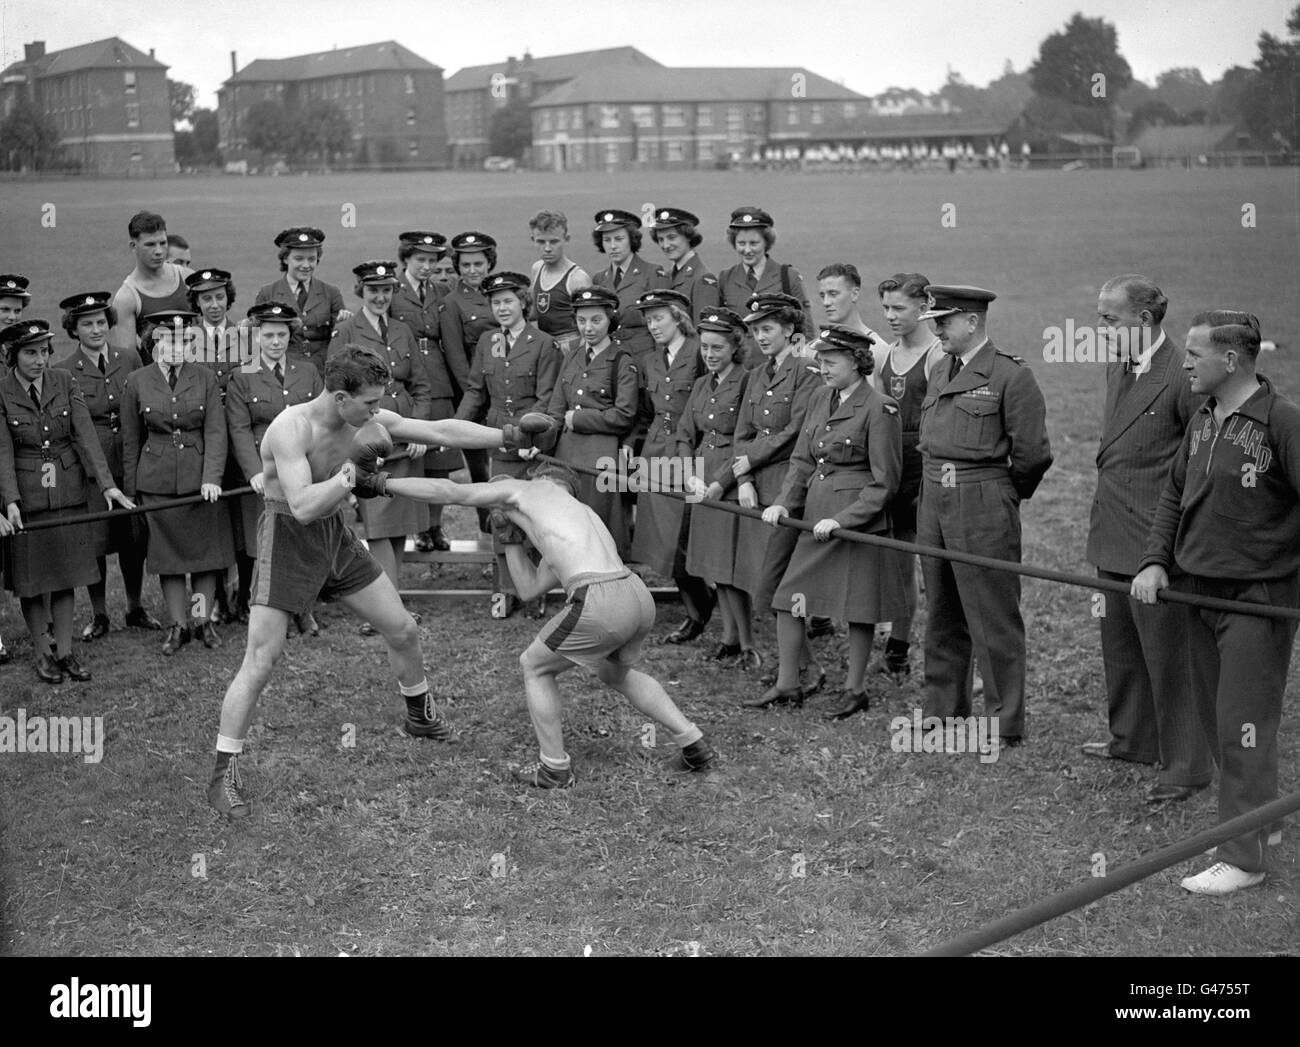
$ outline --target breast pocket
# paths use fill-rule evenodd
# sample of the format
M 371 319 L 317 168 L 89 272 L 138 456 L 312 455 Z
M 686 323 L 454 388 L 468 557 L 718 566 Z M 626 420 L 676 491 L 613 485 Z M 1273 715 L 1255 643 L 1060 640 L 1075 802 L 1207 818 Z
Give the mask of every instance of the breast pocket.
M 995 432 L 997 423 L 998 405 L 977 397 L 958 396 L 954 400 L 954 442 L 957 446 L 974 449 L 987 449 L 995 440 Z
M 8 433 L 15 447 L 29 446 L 39 446 L 42 441 L 37 437 L 38 429 L 36 420 L 29 415 L 22 415 L 9 417 Z
M 206 399 L 196 397 L 187 397 L 176 404 L 174 412 L 177 416 L 174 420 L 174 428 L 182 430 L 199 430 L 203 428 L 206 415 Z

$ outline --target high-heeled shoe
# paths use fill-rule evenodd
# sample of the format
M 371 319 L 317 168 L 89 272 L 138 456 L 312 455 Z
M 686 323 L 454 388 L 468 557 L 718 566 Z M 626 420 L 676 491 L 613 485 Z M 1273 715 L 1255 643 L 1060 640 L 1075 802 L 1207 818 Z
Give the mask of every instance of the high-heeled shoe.
M 792 704 L 796 707 L 802 707 L 806 695 L 801 687 L 785 690 L 774 685 L 757 697 L 746 699 L 741 702 L 742 706 L 757 709 L 766 708 L 773 705 Z
M 842 694 L 842 699 L 839 705 L 823 713 L 824 718 L 830 720 L 841 720 L 846 719 L 859 711 L 869 710 L 870 702 L 869 695 L 865 689 L 857 692 L 845 690 Z

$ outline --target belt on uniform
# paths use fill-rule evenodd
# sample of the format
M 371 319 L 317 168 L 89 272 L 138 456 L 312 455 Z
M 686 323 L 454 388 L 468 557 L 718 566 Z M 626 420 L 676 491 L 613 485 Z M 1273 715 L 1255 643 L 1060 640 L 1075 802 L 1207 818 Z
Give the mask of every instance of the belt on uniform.
M 154 433 L 150 434 L 149 440 L 165 438 L 174 448 L 196 447 L 202 450 L 203 441 L 201 436 L 188 435 L 180 431 L 174 431 L 170 433 Z M 148 447 L 148 441 L 145 446 Z
M 924 460 L 924 479 L 938 483 L 972 483 L 1010 478 L 1009 466 L 1002 465 L 978 464 L 940 461 L 927 456 Z

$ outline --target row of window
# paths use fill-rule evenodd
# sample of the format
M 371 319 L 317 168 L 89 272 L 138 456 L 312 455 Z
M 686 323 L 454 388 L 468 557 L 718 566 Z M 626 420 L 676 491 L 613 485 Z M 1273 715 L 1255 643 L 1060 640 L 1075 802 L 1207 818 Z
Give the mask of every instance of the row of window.
M 689 110 L 694 109 L 696 128 L 710 128 L 714 126 L 714 107 L 710 105 L 689 106 L 676 104 L 639 104 L 628 106 L 628 117 L 633 126 L 644 130 L 659 127 L 667 129 L 688 127 Z M 542 110 L 539 119 L 541 133 L 583 129 L 583 110 L 579 107 L 570 109 Z M 823 103 L 790 103 L 785 106 L 785 119 L 788 126 L 802 123 L 802 114 L 807 112 L 809 124 L 818 125 L 824 124 L 828 106 Z M 597 123 L 601 129 L 616 129 L 622 127 L 623 115 L 621 107 L 616 105 L 600 105 Z M 743 126 L 746 118 L 746 106 L 728 105 L 726 111 L 727 128 Z M 747 109 L 750 122 L 761 124 L 766 120 L 766 108 L 762 105 L 752 105 Z M 847 102 L 840 104 L 844 119 L 853 119 L 856 115 L 856 103 Z
M 563 147 L 546 145 L 540 146 L 540 165 L 545 169 L 555 164 L 556 150 L 563 148 L 564 166 L 574 168 L 586 166 L 586 151 L 582 143 L 570 143 Z M 618 164 L 622 161 L 621 146 L 616 142 L 608 142 L 592 148 L 592 152 L 608 165 Z M 636 160 L 640 162 L 657 162 L 660 158 L 659 143 L 654 141 L 640 141 L 637 145 Z M 683 140 L 665 141 L 662 159 L 667 162 L 683 162 L 687 159 Z M 695 142 L 694 157 L 697 163 L 710 164 L 715 160 L 715 143 L 711 141 Z

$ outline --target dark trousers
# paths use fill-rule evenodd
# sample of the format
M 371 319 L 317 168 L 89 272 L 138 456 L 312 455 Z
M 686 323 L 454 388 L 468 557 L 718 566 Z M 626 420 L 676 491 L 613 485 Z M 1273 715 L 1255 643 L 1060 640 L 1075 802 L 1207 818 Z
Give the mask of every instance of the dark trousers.
M 942 717 L 971 715 L 972 651 L 977 655 L 984 675 L 984 715 L 999 717 L 998 730 L 1003 738 L 1023 737 L 1026 646 L 1024 627 L 1019 607 L 1020 588 L 1019 575 L 922 556 L 927 605 L 924 715 Z M 918 543 L 1017 562 L 1021 561 L 1021 532 L 1017 498 L 1008 477 L 946 486 L 926 478 L 919 510 Z
M 710 620 L 717 601 L 716 592 L 702 579 L 687 572 L 685 566 L 689 536 L 690 518 L 692 506 L 688 503 L 684 508 L 673 564 L 673 579 L 678 589 L 686 615 L 693 620 L 706 625 Z
M 1218 805 L 1220 822 L 1230 820 L 1277 798 L 1278 757 L 1277 738 L 1288 669 L 1298 622 L 1193 608 L 1188 609 L 1188 641 L 1191 654 L 1191 683 L 1201 721 L 1220 770 Z M 1300 606 L 1300 578 L 1295 575 L 1263 582 L 1232 581 L 1190 577 L 1191 591 L 1201 595 L 1294 608 Z M 1215 858 L 1251 872 L 1264 870 L 1268 826 L 1235 838 L 1217 847 Z
M 1110 750 L 1114 756 L 1131 761 L 1162 764 L 1157 779 L 1162 784 L 1199 787 L 1209 783 L 1213 775 L 1212 759 L 1199 719 L 1192 693 L 1187 635 L 1187 608 L 1164 603 L 1149 606 L 1117 593 L 1105 592 L 1104 614 L 1099 619 L 1111 736 Z M 1126 583 L 1133 581 L 1128 575 L 1098 570 L 1099 578 Z

